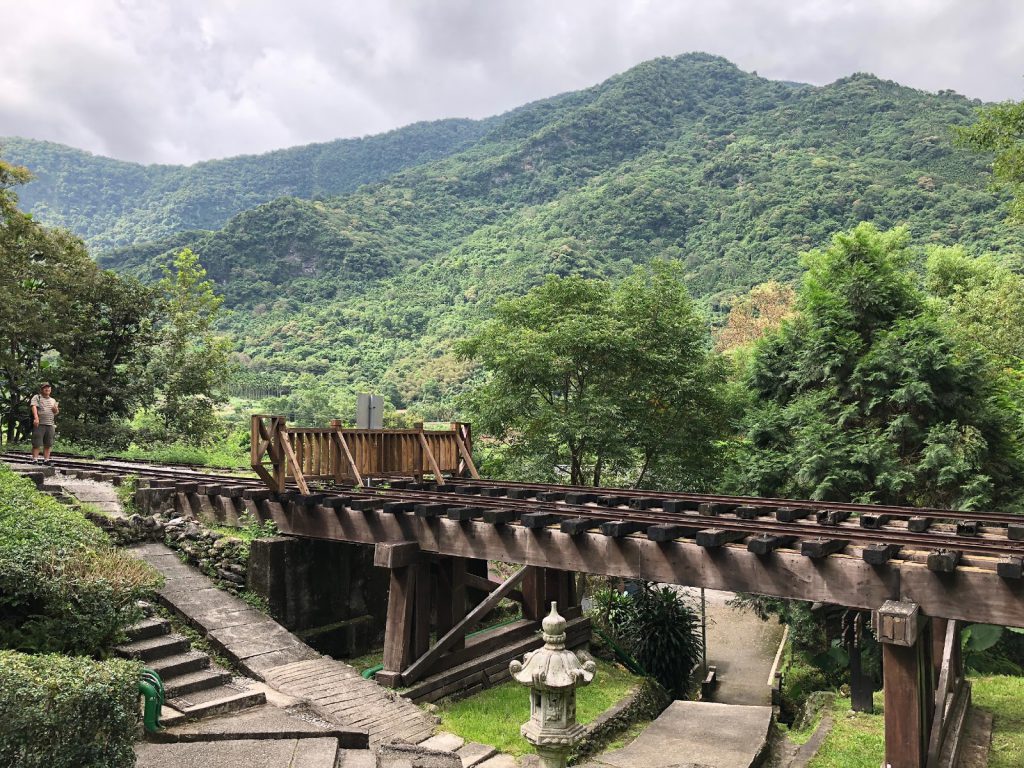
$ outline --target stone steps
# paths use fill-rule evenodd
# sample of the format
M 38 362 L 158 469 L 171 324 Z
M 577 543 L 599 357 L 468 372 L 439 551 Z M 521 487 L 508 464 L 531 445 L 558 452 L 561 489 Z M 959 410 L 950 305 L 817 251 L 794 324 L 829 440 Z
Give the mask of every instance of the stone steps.
M 117 647 L 117 653 L 124 658 L 136 659 L 145 662 L 150 662 L 181 654 L 191 649 L 191 645 L 188 639 L 180 635 L 174 634 L 164 634 L 159 636 L 134 641 Z
M 165 619 L 160 618 L 148 617 L 127 630 L 129 641 L 134 641 L 143 640 L 163 635 L 170 634 L 171 630 L 170 622 Z
M 262 690 L 238 690 L 225 685 L 201 692 L 203 701 L 197 694 L 190 694 L 189 698 L 181 697 L 169 701 L 161 717 L 161 725 L 168 727 L 203 718 L 235 712 L 266 703 L 266 693 Z
M 232 680 L 232 676 L 229 672 L 211 667 L 212 668 L 175 676 L 164 682 L 165 688 L 165 694 L 168 700 L 201 691 L 225 685 Z
M 148 666 L 157 672 L 163 680 L 170 680 L 176 676 L 210 668 L 210 659 L 207 654 L 191 650 L 184 653 L 159 659 L 148 664 Z

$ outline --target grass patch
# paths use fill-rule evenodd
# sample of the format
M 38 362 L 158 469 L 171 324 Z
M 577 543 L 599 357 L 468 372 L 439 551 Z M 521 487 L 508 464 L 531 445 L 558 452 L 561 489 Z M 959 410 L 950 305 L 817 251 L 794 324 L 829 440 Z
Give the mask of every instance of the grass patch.
M 837 698 L 831 710 L 834 725 L 816 755 L 809 764 L 808 768 L 877 768 L 884 760 L 884 730 L 883 697 L 881 692 L 875 692 L 875 714 L 856 713 L 851 711 L 851 702 L 849 698 Z
M 519 756 L 534 751 L 521 735 L 518 727 L 529 719 L 529 699 L 527 691 L 523 686 L 510 681 L 461 700 L 441 704 L 441 729 L 457 734 L 468 741 L 475 741 L 493 746 L 503 753 Z M 640 683 L 640 679 L 616 664 L 597 659 L 598 669 L 595 681 L 590 685 L 577 690 L 577 718 L 580 723 L 588 723 L 625 696 Z
M 361 673 L 368 669 L 382 664 L 383 660 L 383 649 L 378 649 L 363 655 L 345 660 L 346 663 L 354 668 Z
M 1011 676 L 981 676 L 972 678 L 972 701 L 975 706 L 993 713 L 993 729 L 992 740 L 989 756 L 989 768 L 1018 768 L 1024 758 L 1024 678 Z

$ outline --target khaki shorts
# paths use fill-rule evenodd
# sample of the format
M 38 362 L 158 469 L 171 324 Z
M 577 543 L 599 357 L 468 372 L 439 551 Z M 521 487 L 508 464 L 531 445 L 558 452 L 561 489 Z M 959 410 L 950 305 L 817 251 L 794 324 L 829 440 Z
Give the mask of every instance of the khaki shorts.
M 37 449 L 43 447 L 47 448 L 52 447 L 54 441 L 55 431 L 54 425 L 41 425 L 33 427 L 32 440 L 32 447 Z

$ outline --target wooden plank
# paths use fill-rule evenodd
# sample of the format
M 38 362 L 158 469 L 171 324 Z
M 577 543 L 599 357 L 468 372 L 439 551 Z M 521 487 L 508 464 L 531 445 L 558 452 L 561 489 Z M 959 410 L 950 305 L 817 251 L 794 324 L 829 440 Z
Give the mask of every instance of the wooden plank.
M 292 468 L 296 483 L 303 494 L 309 494 L 309 489 L 303 476 L 302 471 L 295 454 L 289 439 L 284 434 L 281 444 L 288 460 Z
M 357 464 L 345 438 L 344 432 L 339 430 L 337 434 L 339 446 L 343 455 L 351 468 L 357 485 L 361 487 L 364 483 Z
M 484 508 L 477 506 L 453 506 L 448 508 L 446 515 L 449 519 L 459 521 L 468 521 L 482 517 L 484 512 Z
M 648 539 L 655 542 L 669 542 L 681 538 L 695 538 L 698 528 L 693 526 L 687 526 L 679 524 L 657 524 L 649 526 L 646 530 Z
M 517 585 L 521 582 L 527 570 L 524 566 L 506 580 L 485 599 L 449 630 L 433 647 L 402 671 L 402 680 L 407 686 L 421 678 L 426 671 L 458 640 L 488 613 Z
M 697 511 L 699 504 L 696 500 L 679 500 L 673 499 L 671 500 L 665 500 L 662 504 L 663 511 L 669 513 L 682 513 L 688 511 Z
M 1000 577 L 1004 579 L 1012 579 L 1019 580 L 1024 578 L 1024 557 L 1006 556 L 997 563 L 997 572 Z
M 427 458 L 435 477 L 435 481 L 441 485 L 445 484 L 444 476 L 438 463 L 433 453 L 430 448 L 425 436 L 421 430 L 418 434 L 419 440 L 423 450 Z
M 522 514 L 520 520 L 523 526 L 528 529 L 543 529 L 558 522 L 564 517 L 558 514 L 543 512 L 531 512 Z
M 404 668 L 411 656 L 411 638 L 415 584 L 415 568 L 411 566 L 396 568 L 391 570 L 385 633 L 383 664 L 384 670 L 388 672 L 399 672 Z M 400 676 L 394 683 L 400 682 Z
M 891 523 L 891 516 L 887 514 L 861 514 L 859 517 L 859 523 L 862 528 L 872 530 L 876 530 Z
M 474 463 L 469 449 L 466 445 L 460 433 L 461 427 L 454 429 L 453 433 L 460 453 L 474 479 L 480 479 L 480 476 Z
M 808 517 L 812 514 L 812 510 L 808 508 L 798 507 L 780 507 L 775 510 L 775 518 L 780 522 L 795 522 Z
M 927 532 L 933 522 L 931 518 L 914 516 L 908 520 L 908 531 L 915 533 L 920 533 Z
M 519 510 L 509 509 L 495 509 L 485 509 L 483 515 L 483 520 L 487 523 L 494 525 L 501 525 L 516 521 L 520 515 Z
M 437 632 L 439 636 L 443 636 L 459 621 L 466 615 L 466 584 L 468 576 L 466 559 L 458 557 L 444 557 L 438 561 L 438 585 L 436 606 Z M 452 646 L 452 650 L 457 650 L 463 643 L 457 643 Z

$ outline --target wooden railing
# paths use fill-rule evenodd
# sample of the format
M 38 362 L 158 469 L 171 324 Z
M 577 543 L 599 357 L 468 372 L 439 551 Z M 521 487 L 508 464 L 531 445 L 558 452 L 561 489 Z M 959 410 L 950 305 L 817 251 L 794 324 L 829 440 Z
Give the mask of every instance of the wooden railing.
M 367 478 L 411 477 L 419 479 L 428 473 L 443 483 L 445 476 L 479 476 L 471 456 L 471 430 L 468 424 L 453 422 L 449 430 L 424 430 L 421 424 L 411 429 L 376 430 L 344 428 L 339 421 L 333 421 L 329 427 L 289 427 L 282 416 L 253 415 L 251 421 L 251 465 L 274 492 L 281 492 L 292 482 L 304 493 L 309 493 L 308 482 L 363 484 Z

